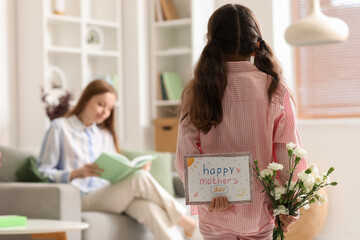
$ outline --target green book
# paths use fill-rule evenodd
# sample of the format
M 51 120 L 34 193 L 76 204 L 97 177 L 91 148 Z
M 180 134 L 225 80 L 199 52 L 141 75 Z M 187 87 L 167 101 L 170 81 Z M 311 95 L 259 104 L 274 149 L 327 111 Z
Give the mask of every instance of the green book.
M 168 99 L 167 94 L 165 88 L 164 82 L 162 74 L 160 76 L 160 80 L 161 92 L 162 100 L 166 100 Z
M 103 153 L 94 161 L 99 165 L 97 166 L 105 171 L 99 176 L 113 183 L 120 181 L 124 179 L 139 169 L 145 166 L 147 162 L 154 160 L 157 157 L 154 155 L 145 155 L 139 156 L 135 158 L 130 161 L 128 158 L 123 155 L 114 153 Z
M 24 216 L 14 215 L 0 215 L 0 227 L 11 227 L 22 226 L 26 226 L 27 220 L 28 219 Z
M 168 101 L 169 100 L 180 100 L 183 89 L 183 85 L 182 80 L 179 74 L 175 72 L 163 72 L 162 75 L 162 77 L 166 93 Z
M 113 74 L 111 75 L 112 83 L 111 83 L 112 85 L 115 89 L 117 92 L 119 89 L 118 76 L 117 74 Z

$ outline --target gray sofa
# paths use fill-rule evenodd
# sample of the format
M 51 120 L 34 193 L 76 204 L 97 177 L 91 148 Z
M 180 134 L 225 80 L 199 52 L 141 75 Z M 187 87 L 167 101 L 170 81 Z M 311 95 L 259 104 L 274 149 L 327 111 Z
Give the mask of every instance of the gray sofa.
M 55 219 L 73 221 L 81 221 L 89 223 L 90 227 L 82 232 L 78 231 L 69 231 L 67 234 L 69 240 L 94 240 L 103 239 L 110 240 L 129 239 L 143 240 L 155 239 L 150 231 L 143 225 L 136 222 L 135 220 L 124 214 L 119 215 L 103 212 L 81 212 L 81 197 L 78 189 L 69 184 L 39 183 L 24 183 L 16 182 L 15 171 L 20 164 L 22 162 L 29 157 L 29 153 L 10 148 L 0 146 L 0 151 L 3 155 L 1 159 L 2 165 L 0 168 L 0 215 L 23 215 L 29 218 L 46 219 Z M 184 197 L 184 189 L 179 177 L 174 174 L 173 181 L 176 195 L 180 197 Z M 8 239 L 14 239 L 14 236 L 8 236 Z M 6 239 L 3 235 L 0 239 Z M 173 159 L 170 157 L 169 162 Z M 22 240 L 26 236 L 22 236 Z

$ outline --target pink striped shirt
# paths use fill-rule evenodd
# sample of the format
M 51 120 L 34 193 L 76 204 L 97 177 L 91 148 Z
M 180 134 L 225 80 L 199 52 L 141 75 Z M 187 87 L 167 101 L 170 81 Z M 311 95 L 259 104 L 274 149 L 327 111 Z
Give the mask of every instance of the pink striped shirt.
M 203 153 L 222 153 L 245 152 L 251 151 L 253 158 L 258 160 L 260 169 L 263 169 L 276 158 L 277 162 L 284 165 L 283 174 L 289 169 L 286 143 L 292 142 L 301 147 L 301 143 L 297 131 L 292 103 L 287 88 L 281 84 L 273 96 L 271 105 L 268 101 L 267 90 L 271 80 L 266 74 L 260 71 L 251 63 L 247 61 L 227 62 L 228 81 L 223 100 L 223 120 L 216 128 L 212 128 L 207 135 L 200 132 L 186 119 L 179 124 L 176 160 L 175 164 L 179 175 L 183 179 L 184 170 L 183 155 L 188 154 L 199 153 L 199 149 L 196 144 L 200 142 Z M 268 225 L 273 223 L 270 200 L 265 193 L 261 193 L 262 187 L 258 180 L 254 179 L 254 197 L 253 203 L 232 205 L 225 211 L 216 213 L 207 211 L 208 206 L 198 206 L 200 221 L 236 235 L 255 234 Z M 306 161 L 302 160 L 298 170 L 303 170 L 306 166 Z M 281 176 L 281 180 L 285 182 L 286 176 Z

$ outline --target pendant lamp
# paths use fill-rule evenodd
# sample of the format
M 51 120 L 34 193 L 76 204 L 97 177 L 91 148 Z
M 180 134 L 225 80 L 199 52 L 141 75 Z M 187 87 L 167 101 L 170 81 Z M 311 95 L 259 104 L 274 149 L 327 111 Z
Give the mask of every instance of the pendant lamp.
M 322 13 L 320 6 L 320 0 L 309 0 L 310 10 L 308 15 L 302 19 L 290 25 L 286 30 L 285 35 L 285 39 L 288 44 L 295 46 L 301 46 L 321 44 L 336 43 L 345 41 L 348 37 L 349 33 L 349 29 L 347 25 L 343 20 L 333 17 L 329 17 Z

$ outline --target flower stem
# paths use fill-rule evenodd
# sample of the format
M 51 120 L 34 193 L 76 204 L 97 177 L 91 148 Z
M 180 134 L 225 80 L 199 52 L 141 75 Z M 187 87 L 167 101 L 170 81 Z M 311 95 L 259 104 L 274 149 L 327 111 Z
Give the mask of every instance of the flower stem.
M 282 223 L 279 217 L 279 215 L 277 215 L 275 220 L 277 224 L 277 228 L 276 226 L 273 230 L 273 240 L 284 240 L 285 238 L 283 231 L 281 227 Z

